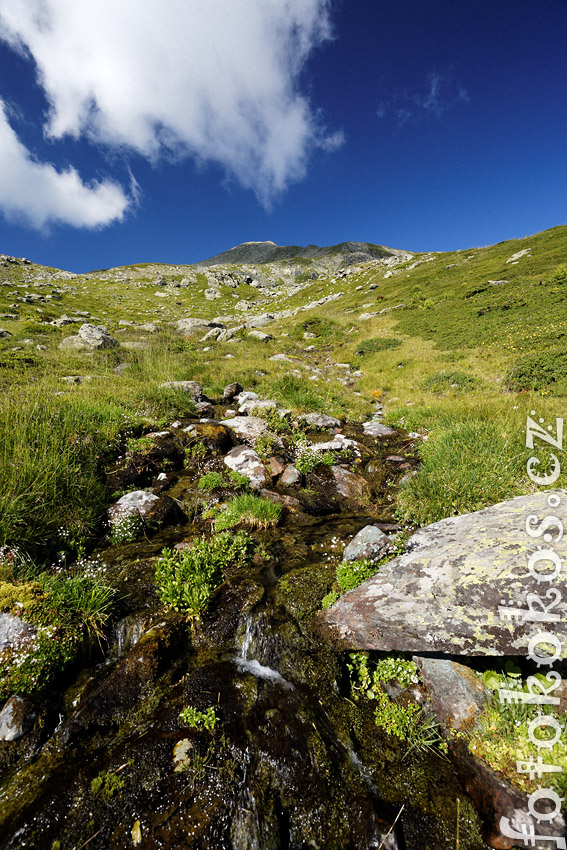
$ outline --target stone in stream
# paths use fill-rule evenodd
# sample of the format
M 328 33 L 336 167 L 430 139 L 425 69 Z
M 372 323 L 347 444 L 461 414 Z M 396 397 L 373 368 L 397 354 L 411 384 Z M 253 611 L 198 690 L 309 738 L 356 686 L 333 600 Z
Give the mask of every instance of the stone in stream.
M 228 401 L 231 401 L 234 397 L 243 392 L 243 387 L 237 381 L 226 386 L 225 387 L 223 393 L 223 398 Z
M 548 499 L 557 504 L 567 502 L 567 491 L 559 490 L 529 494 L 462 516 L 445 519 L 416 532 L 408 542 L 406 552 L 382 567 L 379 573 L 342 597 L 320 616 L 323 624 L 348 648 L 415 652 L 441 652 L 452 655 L 526 655 L 530 637 L 545 629 L 545 623 L 524 623 L 511 617 L 511 613 L 519 605 L 527 613 L 528 593 L 542 592 L 541 586 L 528 569 L 529 556 L 536 555 L 541 544 L 526 532 L 526 522 L 532 530 L 543 517 L 551 515 Z M 553 587 L 564 598 L 552 609 L 560 618 L 548 627 L 561 643 L 567 638 L 566 578 L 559 575 Z M 565 537 L 552 544 L 559 559 L 567 558 L 567 541 Z M 536 563 L 535 570 L 550 574 L 555 568 L 549 560 Z M 501 618 L 499 608 L 510 613 Z M 559 518 L 565 513 L 554 508 Z
M 20 696 L 16 695 L 10 698 L 4 705 L 0 713 L 0 742 L 9 742 L 17 740 L 28 732 L 36 716 L 30 702 Z
M 364 560 L 376 561 L 382 558 L 391 547 L 390 539 L 379 529 L 372 525 L 367 525 L 357 533 L 345 549 L 343 555 L 343 561 Z
M 399 433 L 394 429 L 375 421 L 369 421 L 364 423 L 363 424 L 363 431 L 365 435 L 380 439 L 383 438 L 397 435 Z
M 316 413 L 309 413 L 307 414 L 303 414 L 298 417 L 299 421 L 311 428 L 318 430 L 327 429 L 333 429 L 340 428 L 341 424 L 340 420 L 326 414 Z
M 299 484 L 301 481 L 301 474 L 293 464 L 288 464 L 285 468 L 281 476 L 280 481 L 280 485 L 287 487 L 293 486 Z
M 165 494 L 157 495 L 147 490 L 138 490 L 127 493 L 108 509 L 109 522 L 112 527 L 118 524 L 127 516 L 136 516 L 149 525 L 162 525 L 178 516 L 179 510 L 175 501 Z
M 225 457 L 223 462 L 231 469 L 237 471 L 248 478 L 251 489 L 258 490 L 267 486 L 268 482 L 265 469 L 259 456 L 253 449 L 247 446 L 241 445 L 231 450 Z
M 250 416 L 238 416 L 233 418 L 222 420 L 222 424 L 234 432 L 241 442 L 252 442 L 269 431 L 266 421 L 260 417 Z

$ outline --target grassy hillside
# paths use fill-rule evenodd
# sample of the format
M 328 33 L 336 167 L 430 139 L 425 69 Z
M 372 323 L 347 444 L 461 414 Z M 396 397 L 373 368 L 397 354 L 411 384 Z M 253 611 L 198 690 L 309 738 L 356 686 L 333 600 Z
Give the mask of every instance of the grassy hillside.
M 534 409 L 548 420 L 562 415 L 567 388 L 564 335 L 567 324 L 567 227 L 558 227 L 540 234 L 487 247 L 447 253 L 413 254 L 402 252 L 350 265 L 351 248 L 330 249 L 330 256 L 286 257 L 260 265 L 231 263 L 202 267 L 143 264 L 78 275 L 0 256 L 0 328 L 9 334 L 0 339 L 0 542 L 44 555 L 66 547 L 77 552 L 96 532 L 106 499 L 99 475 L 110 454 L 119 451 L 127 435 L 191 412 L 187 396 L 159 386 L 169 380 L 196 379 L 210 396 L 219 396 L 225 384 L 235 380 L 298 411 L 320 410 L 354 420 L 369 418 L 379 400 L 388 423 L 429 435 L 422 448 L 423 468 L 403 489 L 399 498 L 400 516 L 409 522 L 424 523 L 481 506 L 530 489 L 523 438 L 526 411 Z M 60 340 L 77 332 L 83 322 L 106 326 L 120 344 L 118 348 L 86 353 L 59 350 Z M 183 317 L 220 318 L 226 326 L 240 328 L 228 342 L 202 341 L 203 332 L 183 338 L 172 323 Z M 245 322 L 266 312 L 275 317 L 261 329 L 273 338 L 263 341 L 249 337 Z M 286 354 L 292 361 L 270 360 L 274 354 Z

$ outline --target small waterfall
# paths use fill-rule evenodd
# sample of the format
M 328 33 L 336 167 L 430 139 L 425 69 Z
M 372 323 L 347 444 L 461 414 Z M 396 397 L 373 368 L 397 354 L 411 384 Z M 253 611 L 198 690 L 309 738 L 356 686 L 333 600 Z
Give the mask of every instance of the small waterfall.
M 119 659 L 137 643 L 145 631 L 146 625 L 146 615 L 135 614 L 127 616 L 117 622 L 112 631 L 110 638 L 110 645 L 107 659 L 107 663 L 115 661 Z
M 266 623 L 262 622 L 263 618 L 254 618 L 248 613 L 245 618 L 242 637 L 237 640 L 237 654 L 233 657 L 239 670 L 251 673 L 256 678 L 279 684 L 288 689 L 293 690 L 293 685 L 282 676 L 274 667 L 261 663 L 256 656 L 259 654 L 263 661 L 268 654 L 269 646 L 265 636 L 268 627 Z

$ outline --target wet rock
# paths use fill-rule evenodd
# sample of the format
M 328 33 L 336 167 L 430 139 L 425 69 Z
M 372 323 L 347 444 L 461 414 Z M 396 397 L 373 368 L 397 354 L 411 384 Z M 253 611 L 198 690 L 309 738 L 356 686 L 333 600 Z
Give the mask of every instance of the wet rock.
M 350 471 L 339 466 L 332 466 L 330 470 L 334 483 L 336 491 L 345 498 L 350 499 L 360 499 L 364 497 L 368 488 L 367 483 L 364 478 Z
M 349 648 L 473 655 L 525 655 L 529 639 L 542 630 L 542 623 L 523 622 L 523 614 L 530 613 L 526 605 L 517 606 L 520 599 L 530 601 L 529 594 L 534 592 L 534 579 L 528 568 L 529 557 L 538 553 L 538 542 L 526 533 L 526 521 L 537 525 L 538 517 L 549 516 L 549 499 L 558 504 L 567 500 L 567 491 L 557 490 L 526 495 L 462 516 L 445 519 L 419 531 L 409 540 L 406 552 L 383 566 L 378 574 L 344 596 L 320 617 Z M 553 608 L 559 619 L 553 623 L 553 633 L 561 640 L 567 638 L 567 603 L 564 596 Z M 563 560 L 567 555 L 567 541 L 565 537 L 553 544 L 556 555 Z M 541 561 L 540 570 L 554 569 L 551 561 Z M 565 591 L 566 579 L 560 576 L 554 583 Z
M 252 442 L 261 436 L 267 433 L 269 429 L 265 420 L 259 417 L 251 416 L 240 416 L 229 419 L 222 420 L 222 424 L 229 428 L 236 434 L 240 441 L 248 442 Z
M 357 533 L 345 549 L 343 555 L 343 561 L 364 560 L 376 561 L 383 557 L 391 547 L 390 539 L 379 529 L 372 525 L 367 525 Z
M 231 450 L 224 458 L 224 462 L 230 469 L 235 470 L 246 476 L 249 480 L 251 489 L 257 490 L 266 486 L 268 482 L 265 470 L 259 455 L 251 448 L 247 446 L 241 445 Z
M 399 433 L 394 429 L 375 421 L 371 421 L 363 423 L 363 428 L 364 434 L 378 439 L 397 435 Z
M 109 525 L 114 526 L 127 516 L 137 516 L 143 521 L 145 525 L 154 526 L 164 525 L 166 522 L 175 520 L 178 515 L 178 508 L 176 502 L 165 494 L 157 495 L 147 490 L 140 490 L 127 493 L 108 509 Z
M 436 719 L 446 734 L 452 731 L 472 730 L 489 696 L 487 689 L 471 669 L 449 659 L 414 656 L 423 682 L 430 698 Z
M 27 733 L 30 729 L 36 716 L 33 710 L 32 704 L 28 700 L 16 695 L 10 698 L 4 705 L 0 713 L 0 741 L 9 742 L 17 740 Z
M 268 468 L 273 480 L 282 474 L 286 467 L 285 463 L 281 459 L 274 457 L 269 458 L 267 464 Z
M 37 630 L 34 626 L 19 618 L 7 613 L 0 612 L 0 652 L 15 647 L 28 640 L 30 640 L 36 635 Z
M 449 751 L 461 782 L 466 792 L 470 797 L 482 819 L 482 835 L 486 843 L 496 850 L 509 850 L 526 844 L 518 836 L 540 835 L 542 839 L 529 842 L 529 846 L 542 850 L 552 845 L 559 846 L 554 842 L 546 841 L 543 836 L 567 836 L 567 828 L 565 818 L 560 814 L 553 818 L 539 823 L 527 812 L 527 795 L 513 787 L 506 779 L 468 751 L 467 742 L 458 738 L 449 742 Z M 516 839 L 504 836 L 501 821 L 504 817 L 516 834 Z M 552 812 L 550 803 L 540 802 L 537 807 L 543 813 Z
M 341 424 L 340 420 L 326 414 L 316 413 L 309 413 L 307 414 L 303 414 L 298 417 L 299 421 L 311 428 L 318 430 L 340 428 Z
M 285 468 L 280 479 L 280 484 L 285 487 L 294 486 L 300 484 L 301 480 L 301 475 L 297 469 L 293 464 L 288 464 Z
M 243 392 L 243 387 L 237 381 L 228 385 L 224 389 L 223 394 L 223 398 L 228 401 L 231 401 L 234 397 Z
M 184 450 L 168 430 L 162 438 L 157 438 L 155 443 L 151 445 L 146 449 L 128 454 L 124 460 L 114 469 L 107 474 L 107 484 L 111 493 L 134 487 L 141 487 L 150 483 L 161 470 L 178 470 L 183 467 L 185 458 Z
M 275 503 L 281 504 L 291 509 L 301 509 L 301 502 L 297 499 L 288 495 L 284 495 L 265 489 L 261 489 L 259 494 L 263 497 Z
M 191 439 L 191 443 L 202 442 L 209 450 L 221 453 L 228 451 L 234 444 L 233 438 L 229 429 L 222 424 L 214 423 L 194 423 L 183 429 L 182 433 L 188 435 Z
M 199 416 L 203 418 L 207 418 L 211 419 L 214 418 L 215 409 L 213 404 L 209 402 L 204 401 L 195 403 L 195 409 Z
M 192 396 L 195 402 L 201 402 L 203 399 L 203 388 L 198 382 L 192 381 L 169 381 L 161 384 L 159 388 L 164 388 L 178 390 L 185 392 Z

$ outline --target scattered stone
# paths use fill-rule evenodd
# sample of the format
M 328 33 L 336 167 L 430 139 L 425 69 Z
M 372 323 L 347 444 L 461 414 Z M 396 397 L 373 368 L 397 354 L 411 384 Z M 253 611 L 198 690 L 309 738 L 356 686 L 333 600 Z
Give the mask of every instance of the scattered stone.
M 376 312 L 363 312 L 358 316 L 359 321 L 366 321 L 378 315 L 378 313 Z
M 266 313 L 250 318 L 246 323 L 246 328 L 259 328 L 263 327 L 273 321 L 275 317 L 273 314 Z M 238 310 L 238 303 L 237 305 L 236 305 Z
M 77 335 L 73 335 L 64 339 L 59 343 L 58 348 L 61 350 L 93 351 L 92 347 Z
M 228 401 L 231 401 L 234 397 L 243 392 L 243 387 L 237 381 L 228 385 L 224 389 L 223 394 L 223 398 Z
M 233 418 L 222 420 L 222 424 L 228 427 L 236 434 L 240 441 L 253 443 L 259 437 L 267 433 L 269 429 L 265 420 L 259 417 L 249 416 L 239 416 Z
M 148 490 L 138 490 L 127 493 L 108 509 L 108 516 L 111 527 L 117 524 L 127 516 L 139 516 L 146 525 L 161 525 L 178 516 L 179 510 L 175 501 L 166 495 L 156 495 Z
M 201 402 L 203 399 L 203 388 L 198 382 L 192 381 L 169 381 L 161 384 L 160 388 L 172 389 L 182 391 L 190 394 L 195 402 Z
M 17 740 L 27 733 L 30 729 L 36 716 L 29 701 L 17 695 L 10 697 L 0 712 L 0 742 L 9 742 Z
M 526 599 L 527 593 L 533 591 L 533 578 L 527 568 L 528 558 L 537 552 L 537 542 L 526 534 L 519 533 L 530 516 L 544 516 L 548 510 L 548 498 L 555 497 L 565 503 L 567 490 L 540 492 L 518 497 L 476 512 L 443 520 L 418 531 L 410 538 L 405 552 L 382 567 L 378 575 L 346 594 L 321 617 L 350 648 L 471 655 L 524 655 L 530 638 L 541 630 L 541 624 L 520 621 L 513 616 L 518 600 Z M 567 636 L 567 602 L 564 597 L 552 610 L 560 618 L 553 625 L 553 631 L 562 642 Z M 567 540 L 563 538 L 553 544 L 557 557 L 563 560 L 567 555 Z M 565 577 L 555 582 L 565 589 Z
M 224 463 L 231 469 L 237 471 L 248 478 L 251 489 L 258 490 L 264 487 L 268 484 L 266 473 L 264 467 L 260 458 L 256 451 L 248 446 L 240 445 L 230 451 L 224 458 Z
M 78 337 L 86 343 L 90 347 L 94 349 L 99 349 L 112 348 L 117 346 L 118 342 L 108 333 L 107 329 L 101 326 L 96 326 L 85 322 L 80 328 L 78 332 Z
M 519 259 L 531 253 L 531 248 L 527 248 L 518 252 L 514 254 L 508 259 L 505 261 L 507 265 L 508 264 L 517 262 Z
M 242 403 L 237 411 L 241 414 L 248 414 L 255 410 L 265 410 L 270 409 L 275 410 L 277 406 L 275 401 L 267 399 L 248 399 Z
M 258 330 L 252 330 L 248 332 L 247 337 L 255 339 L 259 341 L 268 342 L 274 338 L 270 335 Z
M 270 473 L 272 477 L 272 479 L 276 478 L 282 474 L 286 467 L 285 463 L 281 459 L 274 457 L 268 459 L 267 465 Z
M 288 464 L 285 468 L 280 478 L 280 484 L 286 487 L 295 486 L 301 482 L 301 475 L 297 469 L 293 464 Z
M 215 410 L 213 404 L 209 402 L 204 401 L 195 403 L 195 409 L 200 416 L 209 418 L 213 418 Z
M 12 334 L 8 331 L 4 329 L 0 328 L 0 338 L 7 338 L 12 336 Z
M 60 378 L 60 381 L 65 382 L 71 384 L 78 384 L 82 383 L 84 379 L 83 376 L 75 375 L 65 376 Z
M 221 297 L 221 292 L 217 289 L 210 288 L 205 290 L 205 298 L 210 301 L 215 300 Z
M 182 334 L 194 333 L 215 327 L 225 328 L 221 323 L 200 318 L 185 318 L 177 321 L 176 326 L 177 331 Z
M 345 549 L 343 555 L 343 561 L 364 560 L 377 561 L 381 559 L 391 547 L 390 541 L 386 534 L 376 527 L 372 525 L 367 525 L 357 533 Z
M 414 656 L 416 662 L 433 707 L 437 721 L 448 736 L 453 731 L 472 731 L 489 695 L 487 690 L 481 681 L 470 668 L 448 659 Z
M 405 458 L 400 455 L 390 455 L 385 458 L 386 461 L 394 463 L 404 463 L 405 459 Z
M 121 375 L 125 372 L 129 370 L 131 368 L 131 364 L 126 362 L 118 365 L 119 366 L 114 367 L 113 371 L 117 374 Z
M 316 413 L 309 413 L 307 414 L 303 414 L 298 417 L 299 421 L 304 423 L 310 427 L 318 430 L 327 429 L 340 428 L 341 424 L 340 420 L 326 414 Z
M 364 434 L 378 439 L 397 435 L 399 433 L 394 429 L 375 421 L 371 421 L 363 423 L 363 432 Z
M 281 504 L 290 509 L 301 509 L 301 504 L 299 500 L 289 495 L 282 495 L 266 489 L 261 489 L 260 492 L 261 496 L 275 503 Z
M 358 499 L 363 498 L 367 490 L 367 483 L 364 478 L 350 471 L 339 466 L 332 466 L 330 471 L 333 477 L 337 492 L 342 496 L 349 499 Z

